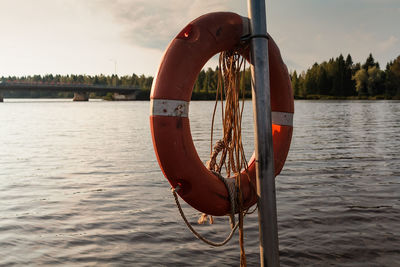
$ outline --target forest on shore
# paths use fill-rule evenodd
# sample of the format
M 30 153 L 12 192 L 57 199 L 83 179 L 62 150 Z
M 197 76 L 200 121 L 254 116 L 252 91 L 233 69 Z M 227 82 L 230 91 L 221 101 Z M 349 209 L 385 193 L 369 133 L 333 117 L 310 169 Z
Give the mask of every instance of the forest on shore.
M 339 56 L 320 63 L 314 63 L 312 67 L 300 73 L 294 71 L 290 73 L 293 91 L 295 99 L 400 99 L 400 56 L 387 63 L 385 69 L 381 69 L 379 64 L 370 53 L 364 63 L 354 63 L 349 53 L 345 59 L 341 53 Z M 149 76 L 132 74 L 123 76 L 111 75 L 58 75 L 48 74 L 43 76 L 39 75 L 16 77 L 1 77 L 0 81 L 13 82 L 64 84 L 79 84 L 133 87 L 142 88 L 137 99 L 144 100 L 149 99 L 150 91 L 153 77 Z M 194 86 L 192 100 L 202 100 L 215 99 L 215 94 L 218 82 L 218 66 L 214 69 L 209 68 L 200 72 Z M 46 97 L 55 98 L 72 97 L 72 93 L 40 91 L 25 92 L 21 91 L 4 92 L 4 97 L 13 98 L 31 98 Z M 242 82 L 244 86 L 247 98 L 251 98 L 251 76 L 250 71 L 248 67 L 244 73 Z M 106 98 L 110 95 L 99 93 L 92 93 L 90 97 Z

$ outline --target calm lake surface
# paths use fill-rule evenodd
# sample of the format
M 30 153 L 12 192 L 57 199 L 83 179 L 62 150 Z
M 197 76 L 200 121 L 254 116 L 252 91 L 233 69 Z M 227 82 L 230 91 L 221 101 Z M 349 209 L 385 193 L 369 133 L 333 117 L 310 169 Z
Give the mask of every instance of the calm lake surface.
M 239 266 L 238 234 L 225 247 L 213 248 L 194 238 L 184 224 L 177 210 L 167 181 L 162 175 L 154 154 L 149 129 L 149 102 L 74 102 L 67 100 L 30 100 L 6 99 L 0 106 L 0 266 L 41 266 L 45 265 L 92 266 Z M 295 101 L 294 136 L 286 165 L 276 181 L 281 266 L 400 266 L 400 101 Z M 211 113 L 214 103 L 208 102 L 192 102 L 190 108 L 192 134 L 201 158 L 206 162 L 209 149 Z M 258 229 L 257 213 L 245 217 L 245 244 L 248 266 L 259 265 Z M 228 219 L 219 217 L 214 225 L 195 226 L 209 239 L 222 240 L 229 232 Z M 251 102 L 246 102 L 244 130 L 246 136 L 246 153 L 250 156 L 252 149 L 252 123 Z M 188 218 L 195 224 L 200 213 L 184 205 Z

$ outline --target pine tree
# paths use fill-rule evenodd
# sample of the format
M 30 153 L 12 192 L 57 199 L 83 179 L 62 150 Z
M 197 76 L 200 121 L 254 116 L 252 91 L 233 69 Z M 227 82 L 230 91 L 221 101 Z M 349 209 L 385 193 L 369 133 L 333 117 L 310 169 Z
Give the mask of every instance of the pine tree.
M 368 70 L 368 68 L 373 67 L 375 66 L 379 68 L 379 63 L 375 62 L 374 57 L 373 59 L 372 53 L 370 53 L 367 59 L 366 58 L 366 62 L 361 66 L 366 70 Z
M 387 64 L 385 74 L 386 72 L 385 79 L 385 93 L 388 97 L 392 97 L 397 96 L 395 97 L 400 98 L 400 56 L 398 56 L 394 61 L 390 62 Z
M 345 61 L 345 65 L 344 82 L 344 96 L 352 96 L 356 95 L 355 86 L 355 82 L 352 78 L 353 72 L 354 67 L 352 58 L 350 54 L 348 54 Z

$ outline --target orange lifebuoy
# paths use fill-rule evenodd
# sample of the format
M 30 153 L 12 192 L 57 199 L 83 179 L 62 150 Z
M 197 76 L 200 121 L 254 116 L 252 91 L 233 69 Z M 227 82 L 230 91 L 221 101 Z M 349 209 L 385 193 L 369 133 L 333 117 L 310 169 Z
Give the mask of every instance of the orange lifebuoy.
M 231 12 L 218 12 L 204 15 L 191 22 L 174 38 L 165 52 L 152 86 L 150 120 L 153 144 L 159 164 L 165 176 L 174 188 L 179 185 L 180 189 L 178 193 L 186 202 L 196 209 L 207 214 L 219 216 L 230 213 L 230 206 L 229 195 L 224 183 L 205 167 L 198 155 L 191 136 L 188 114 L 188 110 L 193 87 L 198 74 L 209 59 L 218 52 L 230 50 L 242 46 L 241 37 L 248 33 L 248 19 Z M 293 126 L 294 101 L 288 71 L 282 60 L 279 49 L 273 40 L 269 37 L 268 46 L 270 73 L 271 103 L 275 175 L 279 174 L 285 162 L 291 141 Z M 250 160 L 248 170 L 240 176 L 243 196 L 243 204 L 246 209 L 256 203 L 257 197 L 254 187 L 256 174 L 254 157 Z M 248 58 L 248 50 L 242 53 Z

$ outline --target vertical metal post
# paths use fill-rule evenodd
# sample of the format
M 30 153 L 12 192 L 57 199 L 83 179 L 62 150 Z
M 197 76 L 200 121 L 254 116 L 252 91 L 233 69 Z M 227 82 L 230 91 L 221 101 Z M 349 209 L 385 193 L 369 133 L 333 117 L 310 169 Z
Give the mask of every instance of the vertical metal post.
M 260 256 L 261 266 L 275 267 L 280 266 L 279 259 L 279 250 L 277 224 L 277 217 L 275 187 L 274 162 L 273 152 L 272 133 L 271 115 L 270 92 L 269 62 L 268 57 L 268 46 L 265 5 L 265 0 L 248 0 L 248 12 L 250 20 L 251 34 L 251 53 L 252 93 L 253 110 L 254 118 L 256 167 L 257 181 L 257 193 L 259 197 L 258 206 L 260 245 Z

